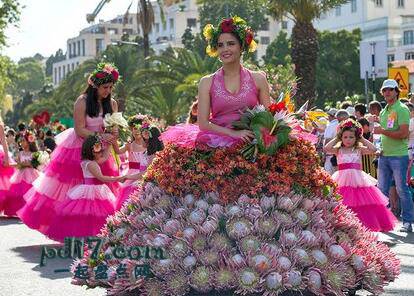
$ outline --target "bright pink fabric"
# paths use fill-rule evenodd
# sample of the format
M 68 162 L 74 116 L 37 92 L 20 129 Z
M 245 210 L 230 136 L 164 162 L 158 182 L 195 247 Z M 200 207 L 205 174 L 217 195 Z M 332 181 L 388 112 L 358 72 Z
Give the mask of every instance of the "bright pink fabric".
M 258 97 L 259 93 L 252 76 L 251 72 L 243 67 L 240 68 L 240 89 L 236 94 L 232 94 L 226 89 L 224 81 L 224 71 L 222 67 L 213 75 L 212 84 L 210 90 L 210 98 L 211 112 L 210 121 L 215 124 L 224 127 L 231 128 L 233 122 L 239 120 L 242 112 L 247 108 L 252 108 L 259 103 Z M 170 143 L 187 147 L 193 147 L 197 144 L 205 144 L 213 148 L 222 147 L 229 147 L 239 142 L 239 139 L 209 131 L 200 131 L 197 125 L 191 124 L 182 124 L 170 127 L 161 135 L 161 140 L 166 144 Z
M 63 132 L 56 137 L 57 148 L 52 152 L 50 162 L 44 171 L 44 175 L 39 177 L 33 184 L 33 189 L 28 191 L 24 197 L 26 204 L 18 213 L 19 216 L 26 225 L 45 234 L 51 222 L 56 214 L 56 209 L 60 203 L 65 202 L 67 192 L 76 185 L 83 184 L 84 180 L 81 167 L 81 150 L 83 139 L 75 134 L 75 130 L 72 128 Z M 119 171 L 114 159 L 111 155 L 108 160 L 100 165 L 103 174 L 109 176 L 119 176 Z M 103 118 L 101 115 L 93 118 L 86 116 L 86 128 L 91 131 L 103 131 Z M 119 185 L 117 181 L 113 183 L 108 183 L 108 187 L 112 190 L 115 195 L 119 193 Z
M 11 185 L 10 180 L 15 171 L 16 170 L 12 167 L 7 167 L 3 166 L 3 160 L 5 155 L 3 151 L 3 148 L 0 144 L 0 214 L 3 210 L 4 200 L 5 200 Z M 10 155 L 9 159 L 12 160 Z
M 388 203 L 388 199 L 376 186 L 376 180 L 361 170 L 361 151 L 358 149 L 351 153 L 345 153 L 340 149 L 337 157 L 340 170 L 334 173 L 332 177 L 334 181 L 338 184 L 338 190 L 343 198 L 342 202 L 354 212 L 358 217 L 362 224 L 372 231 L 391 231 L 397 223 L 397 219 L 393 215 L 387 207 Z
M 100 185 L 105 183 L 101 181 L 96 178 L 85 178 L 84 180 L 84 184 L 89 185 Z

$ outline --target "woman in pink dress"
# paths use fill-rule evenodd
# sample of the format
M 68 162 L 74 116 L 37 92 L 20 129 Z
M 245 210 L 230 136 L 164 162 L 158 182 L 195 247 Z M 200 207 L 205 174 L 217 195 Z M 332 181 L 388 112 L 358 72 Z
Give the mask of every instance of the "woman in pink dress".
M 85 92 L 76 101 L 74 105 L 74 117 L 75 127 L 64 131 L 56 137 L 57 148 L 52 152 L 50 164 L 45 168 L 44 175 L 40 177 L 34 182 L 33 187 L 25 196 L 26 204 L 18 213 L 19 216 L 26 225 L 45 234 L 55 214 L 55 206 L 64 200 L 67 193 L 71 188 L 83 182 L 83 175 L 81 167 L 81 148 L 83 139 L 91 135 L 100 134 L 108 149 L 115 138 L 113 134 L 104 133 L 103 118 L 107 113 L 111 114 L 119 110 L 116 102 L 111 95 L 113 87 L 119 76 L 118 72 L 112 65 L 101 63 L 88 79 L 88 86 Z M 113 156 L 109 155 L 108 159 L 100 165 L 103 174 L 110 176 L 119 176 L 119 170 Z M 111 183 L 109 187 L 117 196 L 119 183 Z
M 0 119 L 0 213 L 3 211 L 4 201 L 9 190 L 10 186 L 10 179 L 13 174 L 15 170 L 14 168 L 10 166 L 11 156 L 8 152 L 8 148 L 4 130 L 4 126 L 1 116 Z
M 350 119 L 340 123 L 338 134 L 336 138 L 330 141 L 325 147 L 325 151 L 337 155 L 338 163 L 338 171 L 334 173 L 332 177 L 338 185 L 339 192 L 343 198 L 342 202 L 354 212 L 362 223 L 372 231 L 383 232 L 392 231 L 397 221 L 391 211 L 387 208 L 388 200 L 376 186 L 378 181 L 366 173 L 362 170 L 362 154 L 371 154 L 376 151 L 376 147 L 369 141 L 362 137 L 362 128 L 358 123 Z
M 38 151 L 38 149 L 35 136 L 30 131 L 26 131 L 23 135 L 20 135 L 17 141 L 20 150 L 17 155 L 17 168 L 10 180 L 10 186 L 9 191 L 3 203 L 3 211 L 6 216 L 16 216 L 17 211 L 24 206 L 25 202 L 24 197 L 23 199 L 24 194 L 32 188 L 32 184 L 41 174 L 32 164 L 33 153 Z
M 160 137 L 164 144 L 171 143 L 192 147 L 197 144 L 205 144 L 211 147 L 229 147 L 241 141 L 248 141 L 255 137 L 250 130 L 238 130 L 232 129 L 232 123 L 240 119 L 241 113 L 247 108 L 252 108 L 260 103 L 267 108 L 270 104 L 269 85 L 263 72 L 247 70 L 241 63 L 242 52 L 248 52 L 250 43 L 246 40 L 242 40 L 240 36 L 231 28 L 218 35 L 217 50 L 207 52 L 212 56 L 219 56 L 223 66 L 213 74 L 203 77 L 199 83 L 198 102 L 198 125 L 187 124 L 171 127 Z

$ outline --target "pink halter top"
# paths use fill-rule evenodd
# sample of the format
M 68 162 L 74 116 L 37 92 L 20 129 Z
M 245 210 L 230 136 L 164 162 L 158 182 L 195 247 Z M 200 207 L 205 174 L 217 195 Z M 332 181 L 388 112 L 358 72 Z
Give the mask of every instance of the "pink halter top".
M 222 67 L 214 74 L 210 90 L 211 106 L 211 116 L 210 121 L 218 125 L 226 127 L 231 127 L 232 122 L 240 119 L 240 111 L 243 111 L 247 108 L 252 108 L 259 103 L 258 97 L 259 93 L 251 73 L 241 65 L 240 72 L 240 90 L 235 94 L 233 94 L 226 89 L 224 81 L 224 72 Z

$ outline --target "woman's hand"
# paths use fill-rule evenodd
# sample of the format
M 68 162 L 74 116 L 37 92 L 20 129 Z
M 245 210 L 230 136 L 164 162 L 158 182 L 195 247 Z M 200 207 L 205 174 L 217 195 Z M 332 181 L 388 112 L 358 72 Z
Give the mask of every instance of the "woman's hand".
M 109 133 L 104 133 L 102 134 L 101 135 L 101 139 L 106 143 L 111 143 L 114 139 L 115 138 L 113 134 Z
M 255 137 L 253 132 L 249 130 L 234 130 L 233 132 L 232 130 L 231 136 L 236 138 L 241 139 L 245 142 L 250 142 Z

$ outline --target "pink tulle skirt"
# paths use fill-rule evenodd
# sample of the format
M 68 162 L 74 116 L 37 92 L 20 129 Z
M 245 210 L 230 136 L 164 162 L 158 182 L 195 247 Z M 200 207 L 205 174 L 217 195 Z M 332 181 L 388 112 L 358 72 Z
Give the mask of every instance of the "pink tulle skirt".
M 3 166 L 3 161 L 4 155 L 1 145 L 0 148 L 0 213 L 3 211 L 4 207 L 4 202 L 9 191 L 11 184 L 10 180 L 12 176 L 15 172 L 15 169 L 12 167 L 7 167 Z
M 127 186 L 123 186 L 121 189 L 120 194 L 117 199 L 116 201 L 116 205 L 115 206 L 116 210 L 119 210 L 132 193 L 133 193 L 137 190 L 139 186 L 138 186 L 137 182 L 133 182 L 135 183 L 132 183 Z
M 36 169 L 32 168 L 24 168 L 16 171 L 10 179 L 10 186 L 8 191 L 3 201 L 3 211 L 6 216 L 17 216 L 17 211 L 23 207 L 25 203 L 23 196 L 32 188 L 32 183 L 37 179 L 40 174 Z
M 179 124 L 174 126 L 170 126 L 160 137 L 164 144 L 175 144 L 181 146 L 193 148 L 198 144 L 204 144 L 209 146 L 213 148 L 224 147 L 230 147 L 236 144 L 240 141 L 239 139 L 229 136 L 216 133 L 209 131 L 201 131 L 197 125 L 191 124 Z
M 80 165 L 81 161 L 81 150 L 83 139 L 76 135 L 75 131 L 71 128 L 58 135 L 56 139 L 57 146 L 51 155 L 51 159 L 44 171 L 44 174 L 37 179 L 33 184 L 33 188 L 28 191 L 24 197 L 26 203 L 22 209 L 17 214 L 26 225 L 43 233 L 49 226 L 55 214 L 55 204 L 63 202 L 66 199 L 66 195 L 71 188 L 75 186 L 83 183 L 83 173 Z M 109 159 L 100 165 L 103 174 L 109 176 L 119 176 L 119 171 L 117 165 L 111 155 Z M 119 184 L 115 182 L 109 185 L 115 195 L 118 194 Z
M 387 207 L 388 203 L 388 198 L 374 185 L 378 182 L 369 175 L 360 170 L 354 169 L 347 169 L 335 172 L 332 177 L 338 184 L 338 190 L 344 199 L 341 201 L 355 213 L 363 225 L 372 231 L 381 232 L 392 231 L 398 220 Z
M 77 237 L 96 236 L 106 221 L 106 218 L 114 213 L 115 209 L 114 205 L 115 201 L 115 196 L 106 184 L 96 185 L 87 185 L 83 184 L 74 187 L 68 191 L 67 196 L 64 201 L 56 204 L 54 208 L 55 214 L 53 219 L 51 219 L 49 227 L 44 230 L 44 234 L 57 241 L 64 241 L 64 237 Z

